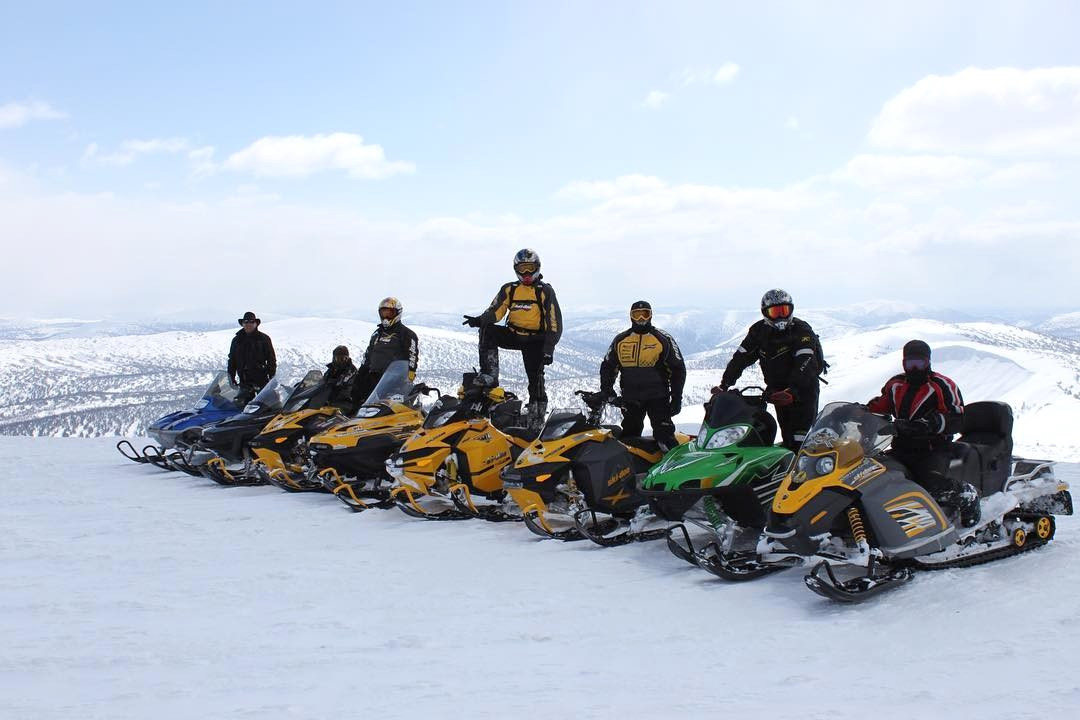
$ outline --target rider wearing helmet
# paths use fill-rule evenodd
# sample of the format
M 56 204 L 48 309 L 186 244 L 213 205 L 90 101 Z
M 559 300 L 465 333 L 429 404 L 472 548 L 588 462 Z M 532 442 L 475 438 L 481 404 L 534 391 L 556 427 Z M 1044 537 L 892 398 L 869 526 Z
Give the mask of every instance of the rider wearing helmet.
M 773 289 L 765 293 L 761 301 L 762 319 L 752 325 L 724 371 L 720 385 L 712 389 L 714 393 L 726 390 L 736 382 L 743 371 L 757 360 L 760 364 L 766 386 L 766 398 L 775 408 L 785 447 L 797 451 L 817 414 L 820 376 L 825 367 L 818 338 L 809 324 L 793 316 L 794 304 L 790 295 L 783 290 Z
M 397 360 L 409 360 L 409 381 L 414 380 L 418 362 L 418 341 L 416 333 L 401 323 L 402 303 L 395 297 L 386 297 L 379 303 L 378 310 L 380 321 L 372 335 L 360 366 L 357 371 L 353 385 L 352 398 L 357 405 L 364 403 L 390 363 Z
M 518 280 L 503 284 L 488 308 L 478 316 L 465 315 L 463 324 L 480 328 L 479 347 L 480 374 L 486 382 L 492 385 L 499 385 L 499 348 L 520 350 L 528 381 L 529 401 L 527 412 L 530 427 L 539 427 L 546 411 L 547 397 L 544 386 L 544 366 L 552 364 L 554 349 L 561 336 L 562 328 L 561 311 L 553 288 L 544 281 L 540 271 L 540 257 L 534 250 L 526 248 L 516 252 L 513 261 L 513 268 Z M 505 316 L 505 325 L 496 324 Z
M 632 304 L 630 310 L 631 327 L 615 336 L 600 366 L 601 392 L 609 397 L 614 395 L 615 377 L 621 373 L 620 386 L 624 403 L 622 430 L 622 436 L 638 436 L 642 433 L 644 416 L 648 414 L 654 437 L 664 451 L 676 446 L 675 429 L 672 416 L 680 412 L 686 373 L 685 363 L 677 343 L 668 333 L 652 325 L 652 307 L 647 301 L 641 300 Z
M 931 349 L 924 340 L 912 340 L 904 345 L 902 356 L 903 372 L 890 378 L 883 387 L 880 395 L 866 403 L 871 412 L 893 414 L 896 433 L 888 452 L 906 467 L 915 481 L 928 490 L 941 503 L 957 508 L 964 528 L 977 525 L 981 514 L 978 491 L 969 483 L 962 483 L 948 474 L 953 435 L 961 430 L 964 406 L 960 390 L 954 381 L 931 369 Z

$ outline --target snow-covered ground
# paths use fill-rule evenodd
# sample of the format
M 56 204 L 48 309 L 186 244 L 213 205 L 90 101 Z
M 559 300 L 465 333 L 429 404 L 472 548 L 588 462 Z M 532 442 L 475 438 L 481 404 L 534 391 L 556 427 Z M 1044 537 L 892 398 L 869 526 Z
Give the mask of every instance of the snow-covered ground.
M 1080 521 L 1066 517 L 1049 547 L 977 568 L 922 574 L 909 585 L 863 606 L 843 608 L 806 591 L 797 570 L 745 584 L 727 584 L 670 556 L 662 542 L 610 549 L 540 540 L 514 524 L 414 521 L 394 509 L 354 515 L 328 495 L 289 495 L 271 487 L 225 489 L 206 481 L 125 462 L 108 439 L 0 437 L 6 471 L 0 490 L 0 718 L 39 720 L 82 718 L 582 718 L 755 717 L 782 718 L 1065 718 L 1080 712 L 1080 625 L 1075 618 L 1080 582 Z M 1061 476 L 1080 483 L 1080 465 L 1059 466 Z

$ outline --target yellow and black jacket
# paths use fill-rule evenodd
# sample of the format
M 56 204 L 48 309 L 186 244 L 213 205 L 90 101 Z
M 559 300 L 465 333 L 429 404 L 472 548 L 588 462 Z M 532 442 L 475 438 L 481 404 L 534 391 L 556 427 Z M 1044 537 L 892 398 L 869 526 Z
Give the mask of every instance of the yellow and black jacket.
M 526 285 L 517 281 L 506 283 L 499 290 L 491 304 L 480 317 L 484 325 L 497 323 L 506 315 L 506 326 L 517 334 L 531 336 L 543 333 L 545 354 L 551 354 L 559 340 L 562 332 L 562 315 L 554 290 L 550 285 L 542 281 L 542 276 L 538 275 L 532 285 Z
M 658 399 L 681 398 L 686 376 L 685 364 L 680 350 L 674 339 L 667 333 L 649 324 L 642 327 L 633 327 L 617 335 L 612 342 L 601 364 L 600 373 L 602 390 L 613 391 L 616 376 L 621 373 L 620 386 L 623 398 L 632 401 L 645 401 Z

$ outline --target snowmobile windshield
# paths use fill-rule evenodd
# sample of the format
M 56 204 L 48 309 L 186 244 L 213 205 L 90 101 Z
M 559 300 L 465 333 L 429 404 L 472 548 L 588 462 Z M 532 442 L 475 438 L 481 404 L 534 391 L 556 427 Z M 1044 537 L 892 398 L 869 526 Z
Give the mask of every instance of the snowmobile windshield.
M 294 385 L 284 403 L 283 411 L 288 413 L 296 412 L 308 406 L 313 397 L 320 396 L 320 392 L 325 385 L 323 372 L 319 370 L 311 370 L 303 377 L 301 381 Z M 322 405 L 319 401 L 316 405 Z M 320 397 L 320 401 L 324 398 Z
M 414 384 L 409 378 L 409 364 L 407 360 L 395 360 L 388 365 L 375 387 L 364 402 L 364 404 L 372 404 L 380 402 L 405 402 Z
M 278 410 L 283 407 L 290 389 L 281 384 L 275 375 L 260 391 L 244 409 L 243 413 L 252 414 L 265 410 Z
M 710 412 L 705 420 L 706 427 L 717 428 L 737 424 L 753 424 L 755 409 L 747 404 L 738 393 L 730 392 L 722 392 L 712 397 Z
M 571 408 L 560 408 L 550 412 L 539 436 L 540 440 L 550 440 L 566 436 L 587 429 L 586 418 L 579 410 Z
M 424 421 L 423 427 L 428 429 L 440 427 L 450 422 L 463 413 L 465 407 L 463 403 L 456 398 L 449 396 L 441 396 L 432 407 Z
M 221 371 L 214 378 L 203 394 L 201 399 L 195 405 L 195 410 L 201 410 L 211 405 L 218 407 L 229 405 L 235 406 L 240 387 L 231 384 L 228 372 Z
M 818 455 L 835 452 L 837 456 L 836 461 L 840 466 L 845 466 L 865 456 L 873 456 L 882 452 L 892 439 L 892 424 L 883 417 L 871 412 L 864 406 L 852 403 L 837 402 L 828 404 L 819 414 L 807 435 L 800 450 L 800 454 Z

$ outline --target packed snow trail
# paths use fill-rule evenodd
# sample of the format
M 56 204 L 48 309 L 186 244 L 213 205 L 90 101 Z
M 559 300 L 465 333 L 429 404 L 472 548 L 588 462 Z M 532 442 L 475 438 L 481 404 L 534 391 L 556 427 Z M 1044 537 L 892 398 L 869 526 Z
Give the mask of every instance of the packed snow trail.
M 1080 707 L 1076 599 L 1080 594 L 1080 521 L 1062 517 L 1055 542 L 1031 553 L 976 568 L 919 574 L 913 583 L 861 607 L 835 606 L 811 594 L 796 569 L 746 584 L 727 584 L 670 556 L 662 541 L 613 549 L 538 539 L 519 525 L 472 521 L 437 523 L 411 519 L 394 509 L 354 515 L 329 495 L 287 494 L 273 487 L 234 488 L 123 461 L 110 440 L 0 437 L 7 472 L 0 485 L 0 717 L 40 720 L 79 718 L 480 718 L 529 717 L 626 718 L 745 716 L 779 718 L 913 717 L 1069 717 Z M 1080 467 L 1058 466 L 1061 477 L 1080 483 Z

